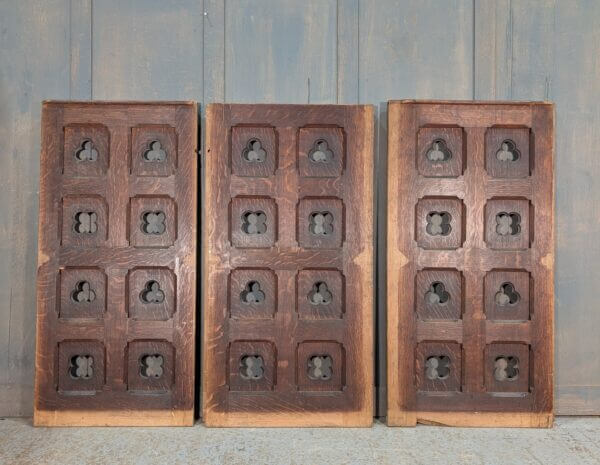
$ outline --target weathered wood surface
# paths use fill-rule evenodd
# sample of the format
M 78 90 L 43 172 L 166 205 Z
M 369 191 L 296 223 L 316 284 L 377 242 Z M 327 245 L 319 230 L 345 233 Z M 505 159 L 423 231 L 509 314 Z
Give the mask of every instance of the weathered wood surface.
M 208 426 L 369 426 L 373 418 L 373 256 L 373 110 L 372 106 L 240 105 L 210 104 L 206 113 L 206 173 L 214 181 L 206 185 L 203 246 L 204 281 L 203 378 L 203 418 Z
M 587 212 L 597 211 L 600 189 L 594 180 L 600 172 L 595 156 L 599 140 L 600 105 L 598 20 L 600 7 L 595 0 L 455 0 L 451 1 L 365 0 L 311 1 L 302 9 L 296 0 L 194 0 L 166 1 L 21 0 L 0 3 L 0 58 L 11 65 L 0 67 L 0 156 L 2 200 L 0 266 L 0 415 L 24 415 L 32 413 L 35 296 L 34 291 L 39 155 L 40 101 L 55 98 L 186 99 L 205 103 L 224 101 L 307 103 L 309 76 L 312 103 L 369 103 L 380 107 L 377 116 L 378 246 L 380 283 L 385 277 L 384 223 L 386 150 L 387 130 L 386 100 L 402 98 L 420 98 L 553 100 L 556 104 L 557 257 L 556 268 L 556 409 L 559 414 L 600 413 L 600 372 L 594 363 L 600 356 L 596 334 L 600 318 L 596 311 L 595 284 L 600 277 L 595 258 L 600 258 L 598 220 Z M 385 337 L 385 286 L 378 286 L 379 414 L 385 411 Z M 278 29 L 277 21 L 289 25 Z

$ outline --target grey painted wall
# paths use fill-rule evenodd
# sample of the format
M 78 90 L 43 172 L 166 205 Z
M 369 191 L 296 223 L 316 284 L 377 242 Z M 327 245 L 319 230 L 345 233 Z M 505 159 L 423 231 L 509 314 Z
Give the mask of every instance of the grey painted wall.
M 377 106 L 379 213 L 385 212 L 386 100 L 409 98 L 553 100 L 556 104 L 557 257 L 556 262 L 556 388 L 558 414 L 600 414 L 600 315 L 596 287 L 600 279 L 600 186 L 595 175 L 600 175 L 600 27 L 600 2 L 594 0 L 151 0 L 0 0 L 0 415 L 29 415 L 32 411 L 35 335 L 35 292 L 39 166 L 40 102 L 44 99 L 190 99 L 205 104 L 211 102 L 371 103 Z M 379 240 L 379 334 L 384 335 L 384 242 Z M 379 354 L 384 355 L 385 338 L 379 337 Z M 380 213 L 377 226 L 384 231 L 385 219 Z

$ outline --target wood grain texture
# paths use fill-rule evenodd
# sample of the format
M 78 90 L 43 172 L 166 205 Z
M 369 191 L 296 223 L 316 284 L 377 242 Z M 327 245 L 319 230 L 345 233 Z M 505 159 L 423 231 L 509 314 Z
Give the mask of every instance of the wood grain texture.
M 195 103 L 112 103 L 46 102 L 42 108 L 42 151 L 41 160 L 37 338 L 34 424 L 39 426 L 160 425 L 193 424 L 197 182 L 196 173 L 197 108 Z M 93 174 L 79 170 L 65 171 L 65 160 L 82 157 L 65 136 L 65 128 L 78 127 L 75 137 L 94 142 L 95 158 L 76 162 L 94 164 L 106 160 Z M 166 172 L 148 161 L 144 172 L 136 171 L 135 157 L 144 157 L 156 139 L 166 148 L 164 163 L 174 168 Z M 173 129 L 174 141 L 167 143 L 171 134 L 155 130 L 167 126 Z M 148 214 L 162 214 L 162 223 L 148 219 Z M 95 143 L 97 138 L 106 138 L 107 144 Z
M 203 244 L 205 324 L 203 334 L 203 418 L 208 426 L 369 426 L 373 415 L 373 284 L 373 209 L 372 108 L 366 106 L 232 105 L 213 104 L 207 107 L 206 174 L 210 182 L 206 183 Z M 299 130 L 313 131 L 314 138 L 324 137 L 323 127 L 337 127 L 343 129 L 345 169 L 341 175 L 323 171 L 330 177 L 302 177 L 298 168 L 298 146 Z M 245 177 L 232 174 L 231 157 L 243 156 L 231 150 L 232 133 L 239 127 L 264 135 L 263 127 L 272 127 L 277 135 L 276 153 L 277 169 L 274 175 L 266 177 Z M 264 270 L 271 270 L 276 276 L 274 285 L 270 281 L 261 286 L 265 300 L 275 298 L 274 316 L 266 309 L 259 314 L 257 308 L 246 305 L 247 317 L 241 318 L 240 305 L 233 306 L 236 318 L 230 318 L 232 301 L 239 298 L 239 268 L 246 274 L 258 268 L 256 282 L 266 278 Z M 297 308 L 299 300 L 311 298 L 298 292 L 306 287 L 298 282 L 300 271 L 304 280 L 312 273 L 312 284 L 332 279 L 327 288 L 334 292 L 344 286 L 344 312 L 323 310 L 309 315 Z M 259 210 L 266 214 L 264 234 L 239 234 L 243 212 Z M 314 211 L 331 213 L 333 217 L 331 236 L 305 235 Z M 333 363 L 333 371 L 322 379 L 311 377 L 310 364 L 313 356 L 329 356 Z M 246 356 L 260 357 L 263 369 L 255 379 L 248 379 L 246 367 L 241 364 Z M 317 273 L 317 269 L 343 273 L 343 283 L 335 282 L 336 274 Z M 339 132 L 333 132 L 327 137 L 340 137 Z M 276 157 L 272 150 L 265 157 Z
M 553 311 L 554 295 L 553 164 L 554 142 L 553 105 L 544 103 L 500 104 L 477 102 L 404 101 L 389 103 L 388 240 L 388 425 L 413 425 L 418 422 L 466 426 L 551 426 L 553 407 Z M 417 149 L 417 135 L 423 127 L 461 127 L 466 143 L 464 174 L 454 178 L 454 164 L 435 172 L 436 178 L 419 174 L 415 158 L 428 155 Z M 512 127 L 530 128 L 531 134 L 530 156 L 533 160 L 531 176 L 524 178 L 516 171 L 511 178 L 493 177 L 485 163 L 486 133 L 492 125 L 497 132 L 507 127 L 507 138 L 512 136 Z M 511 305 L 497 296 L 502 290 L 484 286 L 485 279 L 499 274 L 502 284 L 513 279 L 516 287 L 529 302 L 530 313 L 524 322 L 508 311 L 501 323 L 486 317 L 486 302 L 493 301 L 485 292 L 492 292 L 502 305 Z M 447 230 L 434 228 L 422 211 L 444 211 L 453 214 Z M 519 230 L 504 229 L 499 218 L 506 210 L 518 218 Z M 462 316 L 440 310 L 459 297 L 464 304 Z M 423 305 L 416 302 L 425 298 L 426 305 L 441 307 L 437 314 L 423 314 Z M 456 208 L 452 202 L 464 204 L 464 221 L 454 220 Z M 446 268 L 462 275 L 462 289 L 457 289 L 454 276 Z M 517 278 L 516 270 L 531 275 L 531 282 Z M 423 279 L 433 281 L 428 293 L 423 294 Z M 443 296 L 435 286 L 447 282 Z M 415 229 L 403 226 L 415 222 Z

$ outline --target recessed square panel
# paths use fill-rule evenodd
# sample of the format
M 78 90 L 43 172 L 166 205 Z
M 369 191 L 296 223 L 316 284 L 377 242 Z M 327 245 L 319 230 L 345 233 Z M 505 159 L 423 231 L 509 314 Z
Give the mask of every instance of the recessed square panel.
M 131 245 L 135 247 L 158 247 L 162 248 L 172 246 L 177 238 L 177 209 L 173 199 L 167 196 L 159 195 L 146 195 L 130 198 L 129 234 Z
M 276 383 L 276 376 L 277 356 L 275 347 L 273 343 L 269 341 L 259 341 L 235 341 L 230 344 L 228 350 L 228 383 L 230 391 L 269 391 L 273 390 Z
M 530 175 L 530 141 L 531 133 L 529 128 L 516 128 L 492 127 L 487 130 L 485 136 L 485 155 L 486 159 L 485 164 L 486 170 L 489 175 L 496 178 L 523 178 Z
M 161 267 L 145 267 L 141 268 L 136 268 L 130 271 L 127 276 L 128 308 L 128 314 L 130 318 L 141 320 L 158 320 L 165 321 L 172 317 L 176 307 L 176 297 L 177 293 L 176 278 L 174 274 L 170 269 Z
M 331 249 L 341 247 L 344 240 L 345 230 L 344 206 L 340 199 L 329 197 L 315 198 L 317 197 L 308 197 L 300 200 L 298 205 L 297 232 L 299 245 L 304 248 L 318 248 Z
M 452 269 L 425 269 L 418 272 L 416 278 L 415 299 L 417 315 L 421 320 L 438 320 L 442 319 L 458 320 L 462 318 L 463 296 L 463 280 L 460 272 Z
M 242 269 L 236 269 L 231 272 L 229 294 L 230 317 L 236 319 L 272 319 L 277 309 L 277 276 L 272 270 L 252 268 L 244 268 Z
M 263 127 L 241 126 L 239 127 L 233 127 L 231 131 L 231 168 L 234 175 L 246 177 L 267 177 L 272 176 L 277 168 L 278 155 L 277 151 L 278 147 L 277 135 L 273 127 Z
M 345 147 L 344 132 L 342 128 L 336 127 L 324 127 L 310 127 L 300 128 L 299 132 L 298 153 L 298 167 L 300 176 L 309 177 L 339 177 L 344 169 Z
M 465 149 L 463 139 L 463 129 L 455 127 L 428 127 L 419 129 L 417 143 L 417 166 L 419 174 L 428 177 L 457 177 L 462 175 L 465 168 Z
M 107 280 L 106 275 L 102 269 L 91 267 L 66 267 L 60 271 L 60 297 L 59 318 L 66 318 L 82 319 L 88 318 L 99 319 L 103 318 L 106 307 L 106 296 Z
M 416 239 L 419 246 L 425 249 L 456 249 L 462 246 L 464 239 L 464 206 L 461 200 L 457 198 L 447 197 L 426 197 L 419 200 L 416 206 L 416 214 L 415 229 Z
M 510 392 L 519 393 L 529 393 L 529 382 L 530 370 L 529 366 L 530 358 L 530 349 L 528 344 L 524 343 L 507 342 L 505 343 L 495 343 L 491 344 L 486 347 L 485 363 L 485 376 L 486 390 L 489 392 L 499 392 L 506 393 Z
M 105 382 L 105 349 L 101 342 L 93 340 L 72 340 L 58 343 L 58 391 L 63 393 L 79 395 L 92 395 L 99 391 L 101 391 Z
M 345 293 L 344 284 L 344 278 L 341 272 L 337 270 L 325 269 L 320 269 L 306 269 L 299 271 L 297 279 L 297 305 L 299 318 L 312 320 L 338 318 L 342 318 L 344 310 Z
M 170 391 L 173 385 L 175 374 L 175 352 L 173 347 L 168 341 L 158 340 L 136 340 L 128 343 L 127 348 L 127 387 L 129 391 L 154 392 L 163 392 Z
M 165 125 L 143 125 L 131 128 L 131 137 L 132 141 L 131 150 L 131 170 L 134 175 L 141 176 L 154 176 L 161 177 L 173 175 L 177 167 L 177 154 L 178 148 L 176 128 Z
M 299 391 L 341 391 L 345 385 L 346 365 L 344 348 L 340 343 L 333 341 L 306 341 L 300 343 L 297 348 L 297 382 Z
M 415 364 L 417 389 L 420 391 L 461 391 L 462 369 L 462 349 L 460 344 L 453 342 L 430 342 L 428 341 L 417 344 Z
M 530 319 L 530 290 L 531 280 L 529 272 L 516 270 L 494 270 L 487 273 L 485 277 L 485 312 L 487 320 L 508 321 L 525 321 Z
M 109 166 L 110 135 L 106 126 L 99 124 L 68 124 L 64 129 L 63 173 L 67 176 L 87 176 L 91 177 L 102 176 L 105 174 Z
M 100 196 L 94 195 L 88 196 L 65 196 L 62 200 L 62 244 L 66 246 L 91 247 L 99 247 L 106 244 L 108 233 L 108 207 L 105 199 Z
M 277 227 L 278 223 L 277 212 L 277 206 L 274 200 L 268 197 L 250 196 L 237 197 L 232 199 L 230 207 L 230 220 L 231 229 L 230 234 L 232 246 L 242 248 L 269 248 L 274 246 L 277 239 Z
M 524 250 L 530 247 L 531 238 L 530 219 L 530 201 L 525 199 L 501 198 L 487 201 L 485 208 L 485 239 L 488 247 L 492 249 L 513 250 Z

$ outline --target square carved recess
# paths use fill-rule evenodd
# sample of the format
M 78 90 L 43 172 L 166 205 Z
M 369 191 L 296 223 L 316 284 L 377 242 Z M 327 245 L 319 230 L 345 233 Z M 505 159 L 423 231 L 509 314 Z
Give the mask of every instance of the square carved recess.
M 318 248 L 333 249 L 342 247 L 345 236 L 345 229 L 344 206 L 341 199 L 330 197 L 308 197 L 300 200 L 298 204 L 297 233 L 299 246 L 305 248 Z
M 83 177 L 91 177 L 104 176 L 109 166 L 110 152 L 110 137 L 109 132 L 106 126 L 99 124 L 68 124 L 64 129 L 63 171 L 66 176 Z
M 156 340 L 136 340 L 128 343 L 127 348 L 127 387 L 129 391 L 139 391 L 166 392 L 171 390 L 173 385 L 175 374 L 175 351 L 172 345 L 168 341 Z
M 88 318 L 99 319 L 103 318 L 106 307 L 106 299 L 107 279 L 106 275 L 102 269 L 93 267 L 66 267 L 60 271 L 60 295 L 59 318 Z
M 269 341 L 235 341 L 230 344 L 228 350 L 228 383 L 230 391 L 269 391 L 273 390 L 276 383 L 276 377 L 277 357 L 275 345 Z
M 454 269 L 425 269 L 417 272 L 416 281 L 416 289 L 415 299 L 417 315 L 422 320 L 435 320 L 444 319 L 457 320 L 461 319 L 463 311 L 463 281 L 462 274 L 458 271 Z
M 107 242 L 108 228 L 108 207 L 104 198 L 98 195 L 92 195 L 88 196 L 65 196 L 62 200 L 62 244 L 66 246 L 93 247 L 103 246 Z
M 485 376 L 486 390 L 490 392 L 509 393 L 507 392 L 522 393 L 528 393 L 530 389 L 529 379 L 530 375 L 530 346 L 524 343 L 505 342 L 507 343 L 494 343 L 487 345 L 485 359 Z
M 277 276 L 274 271 L 268 269 L 248 268 L 236 269 L 231 272 L 229 283 L 229 305 L 230 317 L 234 319 L 272 319 L 277 309 Z
M 162 267 L 143 267 L 130 270 L 127 276 L 128 310 L 129 317 L 138 320 L 158 320 L 165 321 L 171 319 L 176 308 L 176 297 L 177 291 L 176 280 L 176 276 L 170 269 Z
M 532 211 L 529 200 L 517 198 L 495 198 L 487 202 L 485 208 L 485 238 L 488 248 L 502 250 L 520 250 L 529 249 L 533 234 L 531 226 L 530 228 Z
M 339 270 L 321 269 L 305 269 L 299 271 L 297 278 L 297 306 L 300 319 L 323 319 L 342 318 L 344 312 L 345 294 L 345 278 Z
M 339 343 L 334 341 L 306 341 L 298 344 L 297 351 L 297 383 L 299 391 L 341 391 L 345 384 L 346 368 L 344 347 Z
M 462 200 L 452 197 L 424 197 L 417 202 L 416 209 L 415 234 L 419 247 L 426 249 L 457 249 L 461 247 L 464 241 L 465 232 L 464 229 L 464 217 L 465 219 L 464 206 Z
M 105 383 L 105 350 L 103 345 L 100 341 L 92 340 L 67 340 L 58 343 L 58 389 L 59 393 L 65 393 L 73 395 L 92 395 L 99 391 L 101 391 Z
M 456 127 L 427 127 L 419 129 L 417 139 L 417 167 L 419 174 L 428 177 L 457 177 L 462 175 L 465 168 L 466 153 L 465 144 L 466 140 L 463 137 L 463 129 Z
M 129 233 L 130 244 L 135 247 L 149 247 L 164 248 L 173 246 L 177 237 L 177 209 L 174 200 L 168 196 L 160 195 L 144 195 L 134 197 L 130 199 Z
M 341 175 L 344 168 L 345 154 L 345 137 L 343 128 L 335 127 L 305 127 L 299 129 L 298 144 L 298 164 L 300 176 L 307 177 L 337 177 Z
M 231 136 L 232 140 L 231 145 L 231 160 L 232 174 L 244 177 L 267 177 L 272 176 L 277 168 L 278 158 L 278 142 L 277 135 L 274 128 L 270 127 L 263 127 L 241 126 L 232 128 Z
M 529 176 L 531 171 L 531 166 L 530 151 L 532 135 L 529 128 L 516 128 L 492 127 L 487 130 L 485 136 L 485 168 L 489 175 L 496 178 L 524 178 Z
M 484 293 L 485 311 L 487 320 L 508 321 L 525 321 L 530 319 L 530 312 L 531 278 L 529 272 L 522 270 L 501 270 L 499 269 L 488 272 L 485 277 Z
M 134 175 L 143 176 L 165 177 L 174 174 L 177 167 L 177 134 L 175 128 L 167 125 L 142 125 L 131 128 L 131 134 L 132 144 L 131 151 L 131 170 Z
M 462 346 L 454 342 L 427 342 L 418 343 L 416 350 L 415 369 L 417 389 L 420 391 L 461 391 L 462 377 Z
M 276 201 L 272 198 L 259 196 L 242 196 L 231 199 L 230 207 L 230 221 L 231 229 L 230 234 L 231 242 L 234 247 L 245 248 L 269 248 L 274 246 L 277 240 L 277 226 L 278 222 Z

